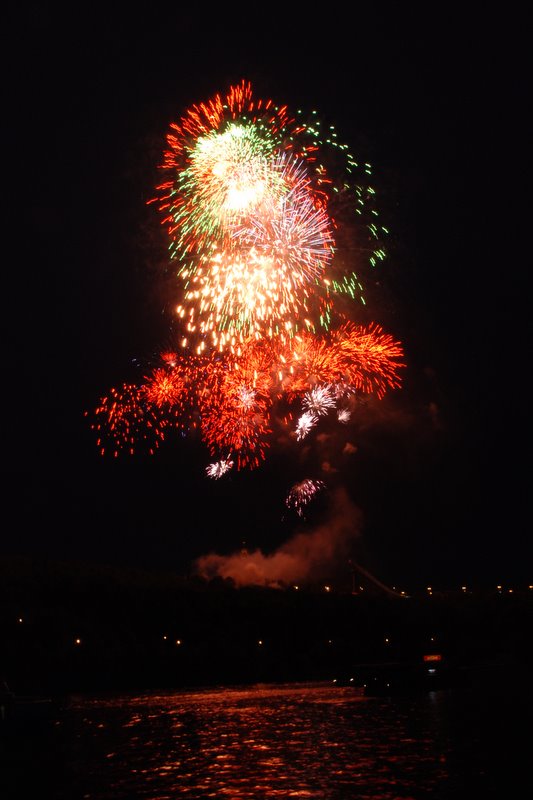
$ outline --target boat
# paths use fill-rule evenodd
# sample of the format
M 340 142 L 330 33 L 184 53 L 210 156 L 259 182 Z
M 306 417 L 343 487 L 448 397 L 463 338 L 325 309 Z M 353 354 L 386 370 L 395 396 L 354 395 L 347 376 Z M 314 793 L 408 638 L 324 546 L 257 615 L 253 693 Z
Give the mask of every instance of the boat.
M 441 653 L 430 653 L 412 660 L 404 660 L 358 664 L 354 665 L 348 677 L 335 678 L 333 682 L 336 686 L 349 686 L 362 689 L 364 696 L 387 696 L 427 692 L 456 687 L 462 684 L 462 672 L 446 661 Z

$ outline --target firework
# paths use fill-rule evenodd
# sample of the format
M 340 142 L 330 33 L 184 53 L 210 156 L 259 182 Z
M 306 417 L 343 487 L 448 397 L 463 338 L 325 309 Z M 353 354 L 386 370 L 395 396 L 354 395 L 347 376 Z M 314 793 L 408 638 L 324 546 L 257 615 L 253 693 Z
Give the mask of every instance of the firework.
M 159 408 L 165 407 L 170 408 L 175 408 L 179 405 L 186 390 L 186 384 L 178 370 L 175 368 L 170 371 L 163 369 L 155 369 L 150 376 L 146 377 L 146 383 L 141 387 L 141 391 L 145 398 L 148 404 L 153 404 Z
M 326 340 L 309 335 L 292 340 L 290 344 L 275 347 L 270 340 L 247 339 L 232 353 L 190 354 L 187 359 L 168 352 L 160 355 L 165 367 L 154 368 L 140 386 L 126 385 L 121 391 L 113 389 L 97 409 L 94 428 L 99 434 L 98 443 L 102 450 L 134 452 L 136 441 L 153 453 L 170 428 L 197 429 L 212 456 L 224 461 L 229 452 L 234 453 L 237 469 L 257 466 L 265 459 L 274 420 L 272 414 L 274 404 L 281 403 L 296 409 L 298 403 L 303 411 L 296 422 L 296 441 L 302 441 L 330 410 L 337 409 L 338 422 L 347 423 L 350 418 L 349 401 L 359 393 L 384 395 L 387 390 L 399 387 L 402 347 L 378 326 L 360 327 L 347 323 Z
M 305 393 L 302 403 L 307 412 L 318 417 L 327 414 L 330 409 L 335 407 L 335 399 L 332 395 L 328 386 L 318 386 Z
M 298 441 L 300 441 L 307 436 L 312 429 L 318 422 L 318 417 L 314 414 L 312 412 L 306 411 L 300 417 L 297 422 L 296 431 L 296 437 Z
M 284 389 L 291 400 L 295 399 L 315 386 L 334 382 L 341 379 L 343 372 L 343 363 L 339 349 L 333 346 L 327 337 L 321 337 L 310 334 L 296 336 L 291 342 L 289 346 L 280 351 L 279 359 L 283 366 L 282 370 L 283 375 Z
M 344 408 L 338 409 L 337 416 L 338 421 L 344 424 L 348 423 L 351 417 L 351 413 L 348 409 Z
M 303 163 L 283 154 L 274 159 L 268 167 L 277 180 L 271 180 L 273 191 L 265 192 L 264 200 L 255 213 L 247 215 L 242 225 L 236 227 L 232 237 L 238 245 L 251 245 L 284 272 L 290 280 L 302 285 L 321 276 L 332 258 L 334 240 L 330 218 L 310 189 L 310 181 Z
M 321 481 L 307 478 L 300 482 L 293 485 L 288 494 L 285 501 L 287 507 L 295 509 L 298 515 L 303 517 L 304 513 L 303 508 L 314 498 L 318 492 L 324 488 L 325 484 Z
M 179 334 L 151 369 L 146 369 L 141 383 L 111 390 L 98 404 L 92 426 L 102 453 L 147 451 L 152 454 L 173 428 L 199 435 L 213 461 L 206 468 L 207 477 L 219 479 L 231 469 L 256 468 L 265 460 L 277 425 L 284 419 L 285 432 L 297 422 L 291 438 L 301 442 L 332 409 L 339 423 L 349 423 L 359 395 L 374 394 L 379 398 L 400 386 L 403 352 L 401 344 L 375 324 L 364 325 L 357 323 L 357 301 L 364 301 L 359 273 L 386 257 L 382 241 L 386 229 L 379 224 L 368 164 L 356 160 L 339 140 L 332 125 L 323 133 L 318 118 L 254 96 L 250 83 L 243 81 L 228 92 L 191 107 L 171 128 L 161 166 L 162 177 L 154 198 L 169 239 L 169 265 L 176 277 L 175 296 L 171 301 Z M 322 485 L 308 479 L 292 488 L 287 504 L 299 510 Z
M 314 299 L 310 284 L 321 277 L 332 257 L 333 239 L 329 217 L 309 191 L 309 181 L 301 164 L 279 155 L 274 161 L 253 167 L 256 174 L 247 191 L 241 188 L 239 196 L 249 198 L 231 204 L 239 208 L 225 225 L 220 225 L 221 233 L 226 229 L 226 237 L 183 267 L 180 274 L 186 284 L 182 302 L 177 305 L 176 313 L 186 327 L 188 336 L 200 336 L 200 341 L 210 340 L 210 345 L 221 351 L 253 335 L 257 338 L 290 337 L 300 329 L 313 328 L 314 308 L 321 307 L 324 315 L 330 304 L 325 294 Z
M 343 376 L 348 384 L 355 386 L 360 391 L 370 394 L 375 393 L 381 399 L 389 389 L 399 388 L 401 384 L 399 377 L 399 369 L 405 366 L 402 360 L 403 356 L 403 350 L 401 344 L 388 334 L 384 333 L 379 325 L 374 324 L 366 328 L 357 326 L 348 321 L 333 335 L 334 346 L 339 348 L 343 364 Z
M 115 457 L 124 452 L 134 455 L 140 447 L 152 455 L 164 438 L 164 432 L 169 420 L 164 416 L 159 415 L 153 407 L 144 403 L 142 388 L 131 384 L 125 384 L 119 389 L 112 388 L 107 396 L 103 397 L 95 412 L 94 421 L 91 426 L 97 433 L 97 445 L 102 453 L 111 452 Z
M 185 329 L 187 342 L 194 341 L 198 353 L 207 346 L 223 351 L 250 336 L 289 339 L 301 332 L 328 330 L 335 315 L 334 296 L 362 297 L 362 286 L 355 272 L 344 268 L 345 258 L 336 257 L 339 225 L 348 208 L 353 230 L 356 218 L 362 217 L 357 247 L 359 266 L 367 262 L 373 265 L 386 256 L 380 238 L 387 231 L 378 224 L 373 202 L 375 192 L 366 182 L 370 173 L 369 164 L 360 164 L 338 140 L 333 125 L 323 134 L 316 116 L 307 121 L 270 101 L 254 97 L 249 83 L 243 81 L 224 96 L 217 95 L 212 100 L 192 107 L 171 127 L 161 168 L 165 178 L 157 188 L 156 201 L 169 235 L 171 259 L 176 260 L 180 299 L 174 308 Z
M 222 351 L 243 342 L 252 335 L 257 339 L 276 336 L 289 337 L 311 316 L 308 290 L 301 285 L 299 295 L 296 290 L 297 281 L 282 261 L 276 262 L 251 247 L 246 253 L 230 250 L 213 252 L 207 261 L 196 269 L 195 274 L 190 276 L 189 287 L 184 294 L 184 300 L 176 308 L 177 316 L 186 323 L 186 337 L 198 341 L 196 352 L 201 353 L 207 345 Z
M 210 464 L 206 469 L 207 476 L 218 479 L 228 472 L 233 466 L 233 461 L 229 458 Z
M 255 373 L 251 375 L 244 360 L 243 365 L 236 359 L 231 362 L 225 361 L 225 370 L 211 390 L 200 398 L 201 434 L 212 456 L 228 452 L 232 453 L 238 469 L 246 466 L 253 468 L 257 466 L 264 460 L 270 432 L 269 415 L 272 400 L 268 391 L 269 382 L 267 376 Z

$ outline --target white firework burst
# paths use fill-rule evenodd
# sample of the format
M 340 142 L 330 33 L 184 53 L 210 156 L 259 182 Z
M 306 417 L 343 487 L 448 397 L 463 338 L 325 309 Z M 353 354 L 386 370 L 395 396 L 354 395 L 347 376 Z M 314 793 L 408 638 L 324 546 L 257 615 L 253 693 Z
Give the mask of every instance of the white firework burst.
M 357 392 L 356 387 L 342 380 L 332 383 L 328 384 L 329 392 L 335 397 L 337 401 L 344 399 L 348 399 L 355 396 Z
M 351 413 L 348 409 L 344 408 L 338 409 L 337 416 L 338 421 L 344 424 L 348 423 L 351 417 Z
M 292 487 L 287 496 L 285 502 L 287 507 L 295 509 L 299 516 L 303 516 L 303 507 L 308 504 L 318 491 L 326 486 L 322 481 L 307 478 Z
M 221 477 L 233 467 L 233 462 L 229 458 L 210 464 L 206 469 L 207 476 L 215 479 L 219 479 Z
M 324 385 L 315 387 L 305 394 L 301 403 L 307 411 L 317 416 L 322 416 L 328 413 L 328 410 L 335 407 L 335 399 L 328 385 Z
M 245 386 L 241 386 L 237 392 L 237 400 L 240 407 L 245 410 L 249 410 L 254 407 L 256 396 L 256 390 L 252 388 Z
M 307 411 L 302 414 L 298 420 L 296 428 L 296 437 L 299 441 L 303 439 L 318 422 L 318 417 L 311 412 Z

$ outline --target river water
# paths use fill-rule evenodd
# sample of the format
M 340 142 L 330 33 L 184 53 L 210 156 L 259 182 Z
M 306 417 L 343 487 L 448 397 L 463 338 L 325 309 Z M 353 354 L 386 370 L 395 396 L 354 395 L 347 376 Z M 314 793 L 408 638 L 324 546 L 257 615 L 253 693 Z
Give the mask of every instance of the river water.
M 365 697 L 360 689 L 324 683 L 275 685 L 91 697 L 73 697 L 47 725 L 3 741 L 1 798 L 54 798 L 58 800 L 105 800 L 145 798 L 152 800 L 223 798 L 227 800 L 262 800 L 268 798 L 314 798 L 322 800 L 391 800 L 403 798 L 442 800 L 533 796 L 530 766 L 531 735 L 520 731 L 520 717 L 529 725 L 530 699 L 521 706 L 520 687 L 476 690 L 435 691 L 411 697 Z

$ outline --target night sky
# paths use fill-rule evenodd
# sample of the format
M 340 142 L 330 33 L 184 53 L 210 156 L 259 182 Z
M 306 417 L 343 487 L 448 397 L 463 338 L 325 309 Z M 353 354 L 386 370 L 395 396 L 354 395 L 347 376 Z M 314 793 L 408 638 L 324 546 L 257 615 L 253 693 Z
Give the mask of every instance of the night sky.
M 325 477 L 332 492 L 342 487 L 361 516 L 353 555 L 384 582 L 421 586 L 531 583 L 527 451 L 530 411 L 525 387 L 530 369 L 527 250 L 520 253 L 518 217 L 526 197 L 523 155 L 530 138 L 526 110 L 529 88 L 519 19 L 484 17 L 429 5 L 422 14 L 402 5 L 395 12 L 356 8 L 347 15 L 326 7 L 320 12 L 262 6 L 253 18 L 243 11 L 163 11 L 161 7 L 115 10 L 77 9 L 74 16 L 31 3 L 8 18 L 5 53 L 4 194 L 7 245 L 4 257 L 4 519 L 0 553 L 188 572 L 194 559 L 209 552 L 231 554 L 242 546 L 271 553 L 295 534 L 328 524 L 328 494 L 302 523 L 282 503 L 290 485 L 328 457 L 338 470 Z M 209 455 L 200 441 L 189 438 L 167 443 L 153 458 L 102 460 L 84 415 L 110 387 L 141 376 L 142 367 L 171 337 L 165 271 L 165 236 L 151 198 L 168 128 L 191 104 L 208 99 L 246 77 L 257 94 L 293 108 L 316 109 L 361 158 L 371 163 L 381 217 L 391 232 L 387 259 L 368 287 L 373 318 L 405 345 L 404 388 L 363 408 L 359 427 L 345 436 L 358 448 L 349 458 L 313 451 L 304 465 L 299 452 L 274 447 L 260 470 L 235 472 L 216 482 L 204 477 Z

